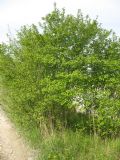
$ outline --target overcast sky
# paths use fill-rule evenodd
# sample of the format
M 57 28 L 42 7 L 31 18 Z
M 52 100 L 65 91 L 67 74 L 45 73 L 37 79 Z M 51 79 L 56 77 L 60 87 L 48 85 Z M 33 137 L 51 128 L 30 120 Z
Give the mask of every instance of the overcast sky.
M 93 19 L 97 17 L 96 16 L 100 17 L 98 19 L 101 24 L 102 22 L 102 26 L 107 29 L 113 29 L 113 32 L 114 30 L 119 37 L 120 35 L 120 0 L 0 0 L 0 42 L 4 41 L 4 43 L 7 39 L 7 38 L 6 34 L 11 31 L 11 34 L 14 35 L 16 30 L 18 30 L 22 25 L 35 23 L 36 25 L 41 19 L 41 18 L 51 11 L 52 11 L 54 2 L 56 2 L 58 8 L 66 8 L 67 13 L 69 13 L 76 14 L 78 9 L 81 9 L 84 15 L 89 14 L 89 16 Z

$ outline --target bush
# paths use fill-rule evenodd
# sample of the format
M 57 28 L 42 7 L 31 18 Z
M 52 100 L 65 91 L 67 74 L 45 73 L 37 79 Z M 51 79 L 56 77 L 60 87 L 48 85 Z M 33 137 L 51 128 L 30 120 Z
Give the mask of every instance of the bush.
M 120 130 L 120 105 L 119 101 L 120 97 L 120 87 L 119 83 L 120 77 L 120 56 L 119 52 L 120 48 L 120 40 L 113 34 L 111 32 L 104 29 L 98 24 L 97 20 L 91 20 L 88 16 L 84 17 L 79 11 L 76 17 L 70 15 L 66 15 L 64 9 L 61 11 L 56 8 L 42 20 L 43 22 L 38 29 L 35 25 L 29 26 L 23 26 L 17 34 L 17 38 L 10 41 L 8 45 L 2 44 L 0 47 L 0 58 L 1 64 L 0 68 L 3 86 L 8 90 L 9 96 L 12 101 L 10 109 L 20 124 L 30 123 L 37 126 L 42 131 L 52 133 L 53 129 L 62 130 L 65 128 L 71 128 L 75 130 L 79 129 L 84 130 L 89 133 L 97 133 L 102 136 L 115 136 L 119 134 Z M 86 113 L 77 113 L 75 108 L 83 105 Z M 76 97 L 80 97 L 77 105 L 73 105 L 73 102 Z M 40 34 L 39 30 L 43 30 Z

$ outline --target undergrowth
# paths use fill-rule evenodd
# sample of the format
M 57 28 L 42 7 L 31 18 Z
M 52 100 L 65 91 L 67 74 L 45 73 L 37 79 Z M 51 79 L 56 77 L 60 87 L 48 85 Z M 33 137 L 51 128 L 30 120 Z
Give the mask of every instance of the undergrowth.
M 8 106 L 12 104 L 11 103 L 10 100 L 5 98 L 6 95 L 2 96 L 1 97 L 2 103 L 4 104 L 4 108 L 3 108 L 6 112 L 11 120 L 16 124 L 16 127 L 20 130 L 22 135 L 30 142 L 31 146 L 37 150 L 38 150 L 39 155 L 37 160 L 119 160 L 120 158 L 120 139 L 118 138 L 114 139 L 110 139 L 106 138 L 107 139 L 102 139 L 96 135 L 95 136 L 91 135 L 92 136 L 83 134 L 80 130 L 79 130 L 75 132 L 65 129 L 61 132 L 53 131 L 51 135 L 47 133 L 43 135 L 41 135 L 40 129 L 37 128 L 37 126 L 29 121 L 27 121 L 27 123 L 22 124 L 20 118 L 22 117 L 18 116 L 14 116 L 12 112 L 12 115 L 11 113 Z

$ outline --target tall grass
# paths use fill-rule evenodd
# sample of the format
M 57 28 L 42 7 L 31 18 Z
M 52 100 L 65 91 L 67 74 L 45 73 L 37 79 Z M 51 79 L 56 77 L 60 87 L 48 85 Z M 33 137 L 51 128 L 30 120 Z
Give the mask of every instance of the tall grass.
M 39 160 L 119 160 L 120 158 L 120 141 L 119 139 L 113 140 L 102 140 L 98 137 L 94 138 L 83 134 L 79 132 L 75 132 L 67 131 L 66 132 L 60 133 L 56 133 L 53 135 L 44 139 L 42 143 L 41 144 L 41 152 L 39 158 Z

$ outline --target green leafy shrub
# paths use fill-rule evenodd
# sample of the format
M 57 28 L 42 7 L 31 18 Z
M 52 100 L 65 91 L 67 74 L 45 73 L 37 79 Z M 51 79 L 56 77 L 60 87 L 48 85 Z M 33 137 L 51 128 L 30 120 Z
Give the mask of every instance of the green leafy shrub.
M 35 25 L 29 26 L 24 26 L 17 34 L 17 38 L 10 41 L 8 45 L 2 45 L 0 52 L 1 65 L 0 68 L 3 86 L 7 89 L 12 104 L 9 109 L 11 111 L 18 123 L 22 125 L 30 124 L 34 126 L 35 125 L 39 128 L 41 128 L 41 132 L 51 134 L 54 129 L 61 130 L 65 128 L 70 128 L 74 130 L 80 129 L 90 133 L 99 134 L 102 136 L 115 136 L 119 134 L 120 130 L 120 105 L 119 101 L 120 97 L 120 87 L 119 83 L 120 77 L 120 40 L 113 34 L 109 31 L 102 29 L 96 20 L 91 20 L 88 16 L 84 17 L 79 11 L 76 17 L 70 15 L 66 15 L 64 9 L 61 11 L 56 8 L 44 18 L 38 29 Z M 73 103 L 75 97 L 80 97 L 83 101 L 78 103 L 79 107 L 81 104 L 85 109 L 85 113 L 81 113 L 76 112 L 76 107 Z M 40 30 L 42 30 L 40 34 Z

